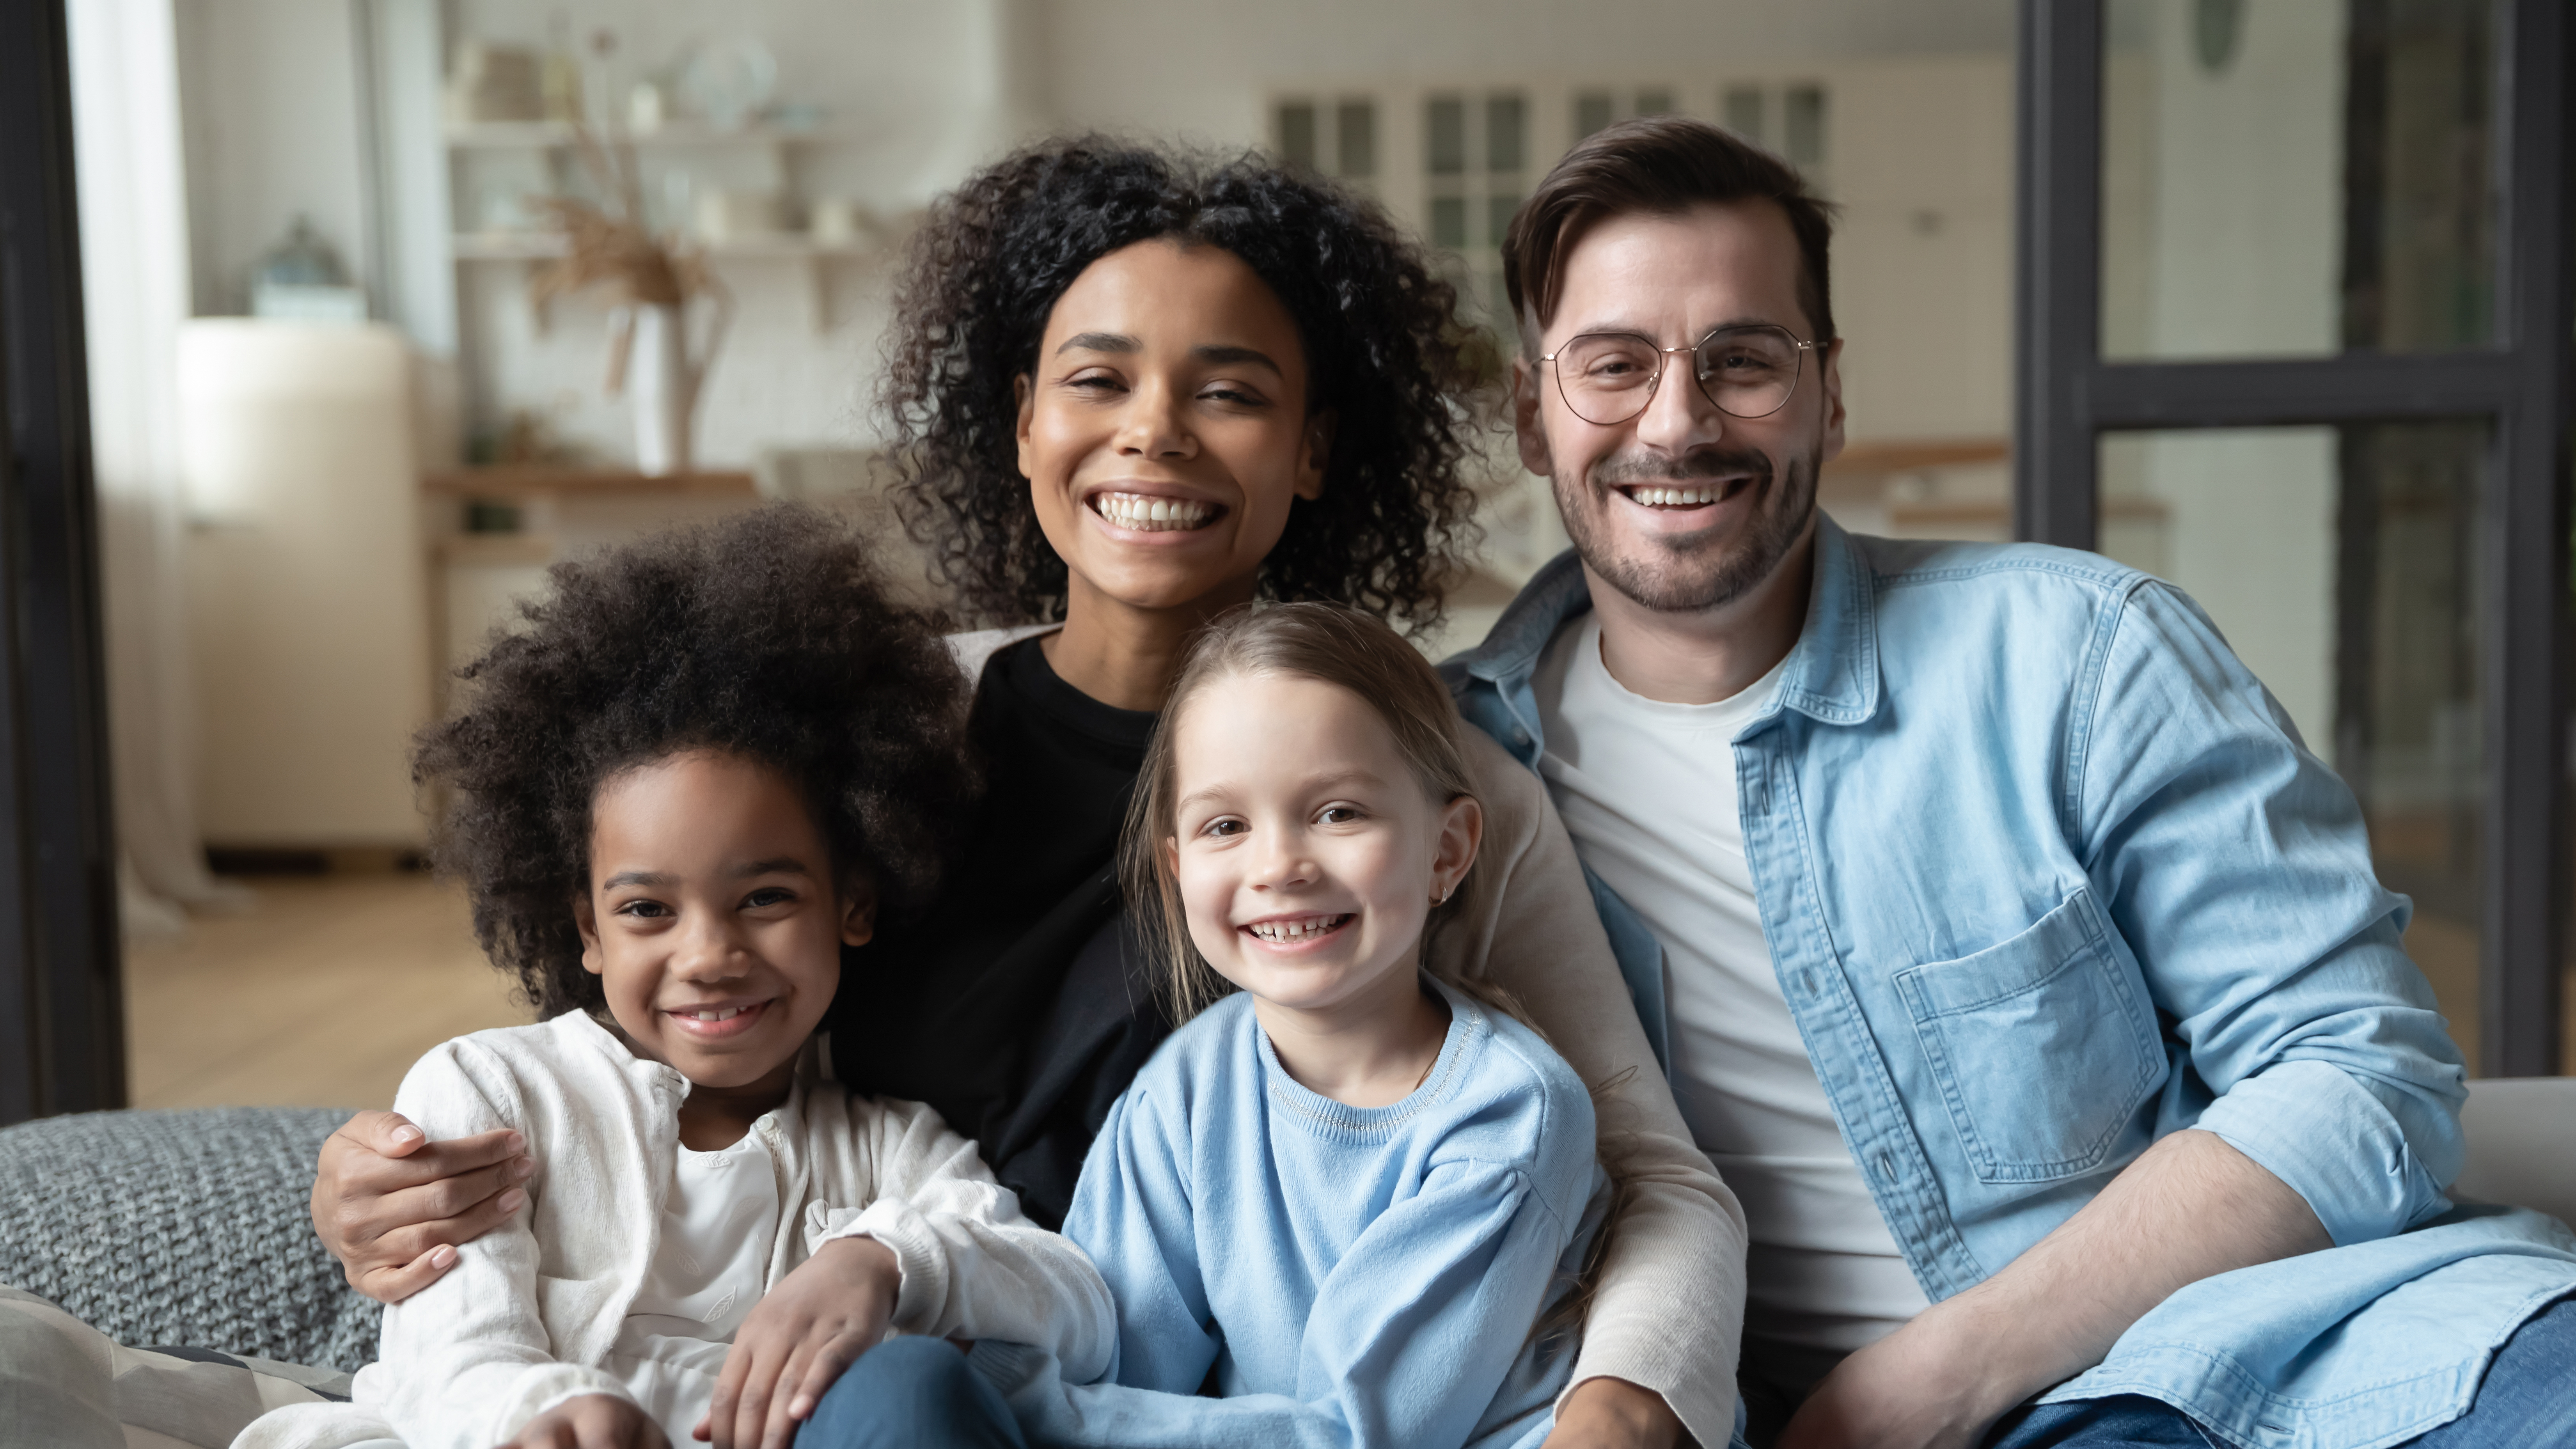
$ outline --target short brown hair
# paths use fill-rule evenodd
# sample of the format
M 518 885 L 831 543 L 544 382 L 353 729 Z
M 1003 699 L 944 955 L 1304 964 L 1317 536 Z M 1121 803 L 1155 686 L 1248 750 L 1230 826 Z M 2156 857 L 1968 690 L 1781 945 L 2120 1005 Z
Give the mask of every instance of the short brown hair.
M 1338 686 L 1358 696 L 1378 714 L 1425 795 L 1442 805 L 1475 795 L 1454 702 L 1428 661 L 1379 618 L 1346 606 L 1318 602 L 1242 606 L 1225 614 L 1200 634 L 1185 657 L 1152 737 L 1130 808 L 1122 854 L 1122 877 L 1171 1020 L 1182 1023 L 1232 990 L 1194 947 L 1175 879 L 1159 845 L 1174 835 L 1177 803 L 1173 734 L 1188 701 L 1219 680 L 1247 675 L 1304 678 Z M 1472 863 L 1445 903 L 1433 909 L 1425 937 L 1474 897 Z
M 1797 297 L 1820 345 L 1836 337 L 1831 313 L 1828 252 L 1833 227 L 1830 204 L 1815 196 L 1795 169 L 1770 153 L 1706 122 L 1675 116 L 1654 116 L 1615 124 L 1581 141 L 1550 171 L 1512 219 L 1500 252 L 1508 297 L 1515 318 L 1534 334 L 1551 322 L 1562 292 L 1564 261 L 1584 234 L 1606 218 L 1633 213 L 1675 215 L 1693 206 L 1760 199 L 1774 202 L 1784 210 L 1802 255 Z

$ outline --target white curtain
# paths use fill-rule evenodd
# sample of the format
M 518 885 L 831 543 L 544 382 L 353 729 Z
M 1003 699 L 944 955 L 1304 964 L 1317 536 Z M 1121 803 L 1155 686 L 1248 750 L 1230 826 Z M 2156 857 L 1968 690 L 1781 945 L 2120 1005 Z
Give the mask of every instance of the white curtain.
M 192 701 L 183 595 L 182 548 L 187 521 L 178 444 L 176 338 L 192 309 L 178 73 L 171 0 L 76 0 L 67 7 L 95 474 L 98 487 L 112 747 L 123 915 L 130 936 L 182 930 L 187 907 L 237 906 L 247 894 L 207 873 L 197 826 Z

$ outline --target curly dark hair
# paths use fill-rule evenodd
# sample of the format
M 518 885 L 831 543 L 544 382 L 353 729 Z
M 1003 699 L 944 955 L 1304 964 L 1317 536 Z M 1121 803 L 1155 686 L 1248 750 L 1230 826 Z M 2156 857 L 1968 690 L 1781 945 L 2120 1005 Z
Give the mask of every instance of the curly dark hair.
M 1096 136 L 1036 143 L 992 165 L 937 202 L 914 239 L 897 288 L 879 404 L 902 481 L 896 494 L 905 522 L 966 610 L 998 624 L 1057 618 L 1067 601 L 1067 568 L 1044 539 L 1016 455 L 1016 378 L 1033 371 L 1051 308 L 1077 277 L 1104 254 L 1156 238 L 1216 246 L 1240 258 L 1276 293 L 1299 327 L 1309 365 L 1309 410 L 1338 414 L 1322 497 L 1297 501 L 1260 580 L 1265 597 L 1347 603 L 1424 633 L 1439 622 L 1442 593 L 1473 549 L 1473 489 L 1459 477 L 1476 396 L 1488 382 L 1490 346 L 1456 319 L 1457 292 L 1376 204 L 1248 153 L 1230 160 L 1187 155 Z
M 497 967 L 515 976 L 525 999 L 545 1017 L 604 1004 L 599 978 L 584 970 L 572 906 L 587 885 L 593 800 L 601 784 L 625 770 L 692 748 L 734 753 L 778 770 L 807 800 L 843 889 L 865 873 L 884 911 L 900 917 L 927 904 L 973 785 L 962 742 L 967 685 L 929 617 L 893 603 L 863 539 L 846 523 L 803 506 L 775 505 L 552 567 L 550 592 L 519 607 L 524 628 L 497 636 L 484 655 L 458 672 L 470 691 L 466 709 L 415 739 L 414 781 L 450 790 L 433 860 L 468 883 L 476 936 Z

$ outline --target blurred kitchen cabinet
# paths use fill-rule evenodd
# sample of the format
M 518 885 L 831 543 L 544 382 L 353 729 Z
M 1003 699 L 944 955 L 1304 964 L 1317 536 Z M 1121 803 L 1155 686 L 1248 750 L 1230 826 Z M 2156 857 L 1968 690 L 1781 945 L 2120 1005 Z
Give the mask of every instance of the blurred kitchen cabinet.
M 193 524 L 187 557 L 204 835 L 212 845 L 285 848 L 418 845 L 425 835 L 406 764 L 409 738 L 431 715 L 430 625 L 419 507 L 411 358 L 400 334 L 383 326 L 318 325 L 228 318 L 188 322 L 180 342 L 182 445 Z
M 550 566 L 660 530 L 709 519 L 757 504 L 754 474 L 735 469 L 649 476 L 628 469 L 538 465 L 503 465 L 429 470 L 418 484 L 431 521 L 428 539 L 436 630 L 432 650 L 443 683 L 441 707 L 453 705 L 453 671 L 482 655 L 497 633 L 520 627 L 522 604 L 544 596 Z
M 547 570 L 556 557 L 552 539 L 524 534 L 464 534 L 451 535 L 437 540 L 435 556 L 439 633 L 436 652 L 440 669 L 452 681 L 453 672 L 480 656 L 495 638 L 517 624 L 521 602 L 542 597 L 547 585 Z

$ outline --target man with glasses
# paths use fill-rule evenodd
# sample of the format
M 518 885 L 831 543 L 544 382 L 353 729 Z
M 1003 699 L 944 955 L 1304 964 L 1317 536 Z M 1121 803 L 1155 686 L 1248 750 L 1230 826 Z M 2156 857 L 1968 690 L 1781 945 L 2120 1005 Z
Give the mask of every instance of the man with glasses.
M 1655 117 L 1596 133 L 1546 177 L 1512 223 L 1503 258 L 1523 350 L 1513 372 L 1520 456 L 1552 484 L 1574 550 L 1540 571 L 1481 646 L 1443 665 L 1464 713 L 1546 778 L 1585 865 L 1616 954 L 1688 1122 L 1744 1205 L 1750 1242 L 1739 1388 L 1756 1446 L 2051 1444 L 2475 1445 L 2576 1441 L 2576 1402 L 2560 1384 L 2576 1344 L 2576 1239 L 2533 1213 L 2442 1216 L 2461 1154 L 2462 1063 L 2399 940 L 2409 907 L 2377 884 L 2356 804 L 2193 604 L 2163 583 L 2073 550 L 1858 539 L 1816 511 L 1818 472 L 1843 445 L 1844 412 L 1828 283 L 1829 216 L 1786 165 L 1704 123 Z M 1701 1377 L 1678 1365 L 1670 1382 L 1614 1386 L 1630 1444 L 1725 1441 Z

